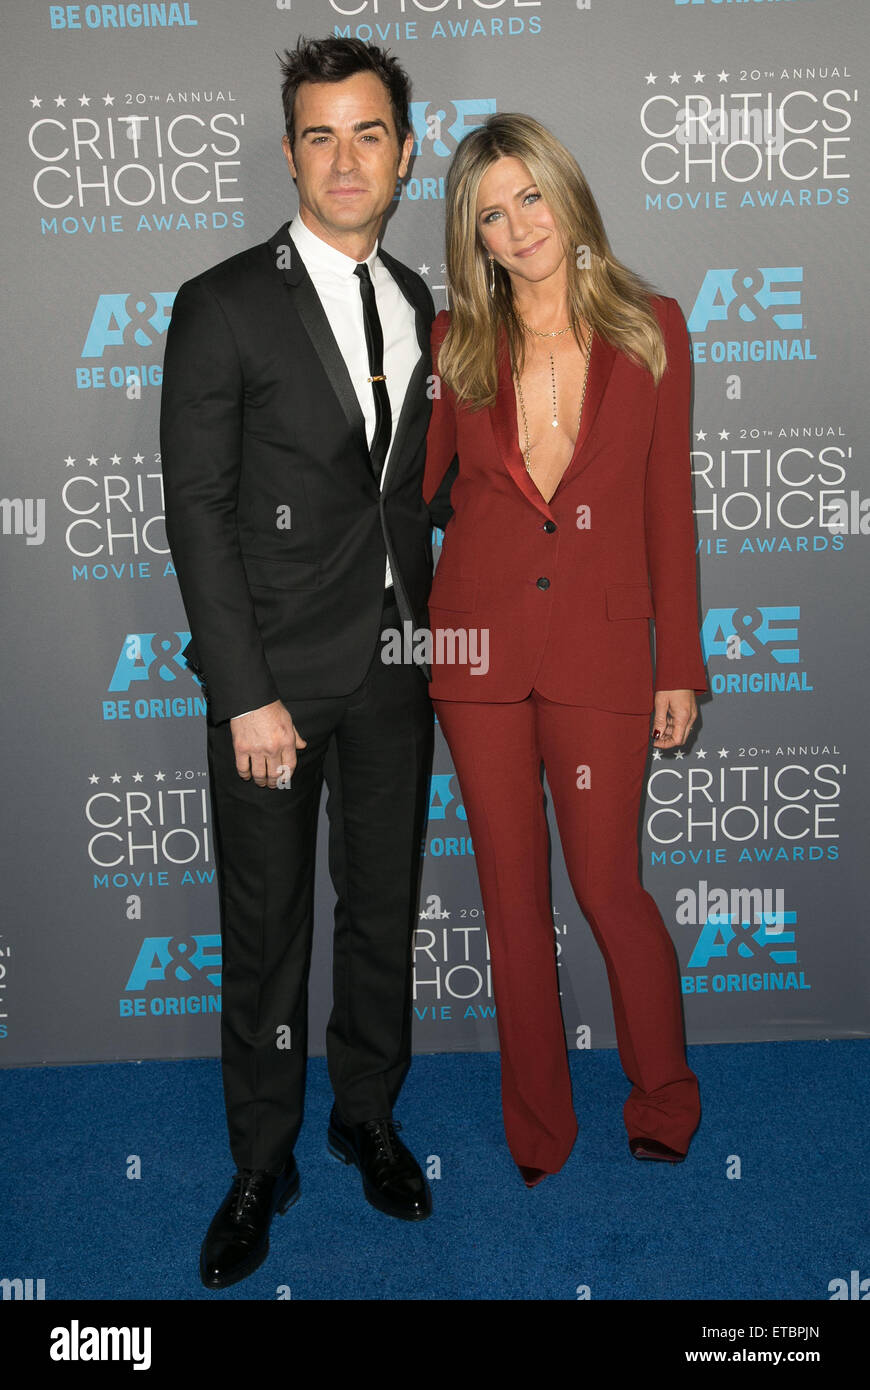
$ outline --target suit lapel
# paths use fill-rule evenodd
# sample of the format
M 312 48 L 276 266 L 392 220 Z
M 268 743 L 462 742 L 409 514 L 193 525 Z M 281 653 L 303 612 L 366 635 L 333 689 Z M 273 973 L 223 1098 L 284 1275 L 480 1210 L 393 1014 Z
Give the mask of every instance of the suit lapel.
M 288 225 L 284 224 L 268 242 L 285 284 L 293 293 L 293 304 L 334 391 L 353 434 L 367 461 L 369 456 L 364 416 L 354 386 L 322 305 L 296 247 L 289 235 Z M 430 332 L 432 311 L 416 280 L 401 263 L 380 249 L 378 255 L 414 309 L 420 356 L 411 375 L 394 435 L 382 490 L 386 490 L 401 459 L 411 453 L 416 453 L 417 435 L 426 428 L 424 387 L 430 368 Z
M 599 418 L 601 407 L 617 356 L 617 350 L 598 335 L 594 335 L 591 344 L 586 392 L 580 426 L 572 457 L 555 492 L 557 492 L 587 467 L 595 455 L 590 443 Z
M 517 425 L 517 400 L 505 334 L 500 340 L 497 398 L 489 410 L 493 431 L 505 466 L 521 490 L 544 515 L 550 517 L 550 504 L 543 497 L 528 474 L 519 441 Z M 596 334 L 592 343 L 583 413 L 572 456 L 553 495 L 552 502 L 567 482 L 588 466 L 593 454 L 589 444 L 617 355 L 616 349 Z
M 428 413 L 425 409 L 426 396 L 425 385 L 431 368 L 430 335 L 432 316 L 431 304 L 421 290 L 417 278 L 409 274 L 406 267 L 379 248 L 379 257 L 414 310 L 417 336 L 420 354 L 410 377 L 392 442 L 382 489 L 386 493 L 403 458 L 414 458 L 428 421 Z
M 364 417 L 354 386 L 322 305 L 295 245 L 289 235 L 288 225 L 284 224 L 268 243 L 274 254 L 285 284 L 292 292 L 292 302 L 338 400 L 350 428 L 366 459 L 369 455 Z
M 518 437 L 516 409 L 517 403 L 506 336 L 503 332 L 500 336 L 498 364 L 498 384 L 496 401 L 489 409 L 492 427 L 504 464 L 516 483 L 532 503 L 548 517 L 550 513 L 549 506 L 533 483 L 527 471 Z

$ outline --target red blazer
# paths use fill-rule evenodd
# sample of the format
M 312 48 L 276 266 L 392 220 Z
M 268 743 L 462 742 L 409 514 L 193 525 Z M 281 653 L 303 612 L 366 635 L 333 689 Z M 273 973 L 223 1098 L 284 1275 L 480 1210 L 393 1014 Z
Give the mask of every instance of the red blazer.
M 428 503 L 456 454 L 459 467 L 450 498 L 454 513 L 447 525 L 429 602 L 433 655 L 430 695 L 435 699 L 506 702 L 524 699 L 533 688 L 551 701 L 631 713 L 649 713 L 654 689 L 708 689 L 699 640 L 695 537 L 690 478 L 690 354 L 686 325 L 676 300 L 658 296 L 652 303 L 663 329 L 668 365 L 657 389 L 649 372 L 596 336 L 593 340 L 581 428 L 573 455 L 550 503 L 545 502 L 526 471 L 518 437 L 515 394 L 506 348 L 501 352 L 497 401 L 492 408 L 475 411 L 459 405 L 444 383 L 432 409 L 423 493 Z M 438 630 L 488 630 L 488 671 L 483 661 L 458 663 L 462 650 L 451 637 L 439 647 Z M 434 364 L 450 320 L 442 311 L 432 326 Z M 655 619 L 656 667 L 654 688 L 648 619 Z M 582 507 L 589 507 L 589 525 L 583 526 Z

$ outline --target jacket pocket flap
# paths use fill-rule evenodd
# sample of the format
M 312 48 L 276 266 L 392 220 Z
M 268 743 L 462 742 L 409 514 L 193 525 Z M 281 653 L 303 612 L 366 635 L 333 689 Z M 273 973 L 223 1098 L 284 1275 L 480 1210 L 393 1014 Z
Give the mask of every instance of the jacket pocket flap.
M 263 587 L 279 589 L 308 589 L 317 587 L 319 583 L 319 564 L 313 562 L 245 555 L 243 561 L 245 570 L 249 584 L 255 587 Z
M 437 569 L 429 602 L 430 608 L 460 611 L 472 611 L 475 605 L 477 588 L 477 579 L 447 578 L 439 579 Z
M 651 592 L 647 585 L 638 584 L 609 586 L 606 591 L 607 617 L 612 620 L 650 618 L 654 616 Z

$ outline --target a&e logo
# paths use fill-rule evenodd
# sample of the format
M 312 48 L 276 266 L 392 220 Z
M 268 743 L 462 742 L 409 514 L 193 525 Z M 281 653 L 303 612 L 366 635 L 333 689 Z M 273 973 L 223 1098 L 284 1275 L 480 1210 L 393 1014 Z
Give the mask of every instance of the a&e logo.
M 167 330 L 176 293 L 155 291 L 142 295 L 123 293 L 100 295 L 88 330 L 81 355 L 83 359 L 102 358 L 106 348 L 152 347 Z
M 176 631 L 170 636 L 147 633 L 126 634 L 108 688 L 109 694 L 123 696 L 132 690 L 137 698 L 103 699 L 102 704 L 103 720 L 115 720 L 186 717 L 205 714 L 207 707 L 202 683 L 185 662 L 184 651 L 190 639 L 189 631 Z M 147 696 L 143 687 L 156 682 L 174 687 L 171 695 Z M 191 681 L 196 692 L 190 695 Z M 179 693 L 179 680 L 183 693 Z
M 176 631 L 169 637 L 160 637 L 155 633 L 135 633 L 126 635 L 108 687 L 109 692 L 127 692 L 134 683 L 147 682 L 156 678 L 163 682 L 176 682 L 181 673 L 195 680 L 181 655 L 190 640 L 190 632 Z
M 184 984 L 189 983 L 194 977 L 193 972 L 203 972 L 209 983 L 219 989 L 221 982 L 221 943 L 219 934 L 193 935 L 190 942 L 182 939 L 175 942 L 173 937 L 147 937 L 143 941 L 125 988 L 129 992 L 143 991 L 154 981 L 166 982 L 168 970 L 174 979 Z
M 692 337 L 692 356 L 696 363 L 742 363 L 817 359 L 810 339 L 791 336 L 805 329 L 802 301 L 803 266 L 777 266 L 744 271 L 737 267 L 708 269 L 686 323 Z M 745 337 L 744 324 L 755 332 L 774 335 L 780 329 L 780 336 Z M 729 338 L 724 335 L 737 332 L 744 336 Z
M 432 774 L 430 781 L 429 808 L 429 822 L 456 820 L 460 823 L 458 830 L 467 831 L 467 815 L 452 786 L 456 773 Z M 451 835 L 445 833 L 430 838 L 422 853 L 436 857 L 473 855 L 472 838 L 465 833 Z M 442 830 L 447 831 L 449 827 L 446 823 Z
M 134 1017 L 215 1013 L 221 1013 L 221 997 L 219 993 L 168 995 L 155 992 L 146 997 L 149 986 L 170 981 L 200 989 L 204 981 L 219 990 L 221 982 L 221 943 L 219 934 L 193 935 L 189 940 L 166 937 L 148 937 L 143 940 L 126 985 L 126 995 L 139 994 L 138 998 L 122 997 L 119 1001 L 120 1017 Z
M 799 606 L 768 605 L 749 610 L 736 607 L 711 608 L 706 612 L 701 630 L 702 649 L 705 662 L 713 658 L 723 658 L 725 669 L 711 673 L 711 688 L 717 694 L 755 693 L 810 692 L 814 688 L 808 681 L 806 671 L 793 669 L 801 663 L 797 625 L 801 611 Z
M 412 166 L 413 174 L 397 186 L 394 199 L 404 198 L 411 201 L 442 200 L 445 195 L 444 161 L 452 156 L 463 137 L 482 123 L 485 118 L 496 111 L 495 98 L 459 99 L 443 104 L 427 101 L 410 102 L 410 119 L 415 140 L 413 155 L 419 162 Z M 436 173 L 428 159 L 433 154 L 437 162 L 434 166 Z
M 745 323 L 754 323 L 762 314 L 767 315 L 778 328 L 785 330 L 798 330 L 804 325 L 801 310 L 801 290 L 793 287 L 803 282 L 803 267 L 762 267 L 756 272 L 742 275 L 737 268 L 708 270 L 687 322 L 689 332 L 706 332 L 711 323 L 724 322 L 735 316 Z M 793 288 L 780 288 L 788 284 Z
M 88 365 L 78 365 L 75 371 L 76 389 L 124 388 L 128 400 L 141 400 L 143 387 L 162 385 L 162 363 L 133 359 L 134 352 L 155 348 L 166 333 L 176 292 L 153 291 L 140 294 L 121 293 L 100 295 L 87 332 L 81 355 Z M 106 351 L 113 353 L 108 367 L 102 364 Z M 126 351 L 126 360 L 117 361 L 117 352 Z
M 699 995 L 708 993 L 765 992 L 811 989 L 804 972 L 782 967 L 794 967 L 798 962 L 795 940 L 796 913 L 792 911 L 758 912 L 738 904 L 737 911 L 708 912 L 686 968 L 700 973 L 682 976 L 682 993 Z M 737 890 L 736 896 L 751 905 L 756 897 L 761 898 L 760 890 Z M 724 973 L 705 974 L 709 967 Z M 755 969 L 746 970 L 747 961 L 753 961 Z
M 496 102 L 494 98 L 458 99 L 448 104 L 452 111 L 429 101 L 410 102 L 410 116 L 415 139 L 414 156 L 429 152 L 446 159 L 452 156 L 457 146 L 467 133 L 481 124 L 484 118 L 496 112 Z M 480 120 L 469 120 L 478 116 Z

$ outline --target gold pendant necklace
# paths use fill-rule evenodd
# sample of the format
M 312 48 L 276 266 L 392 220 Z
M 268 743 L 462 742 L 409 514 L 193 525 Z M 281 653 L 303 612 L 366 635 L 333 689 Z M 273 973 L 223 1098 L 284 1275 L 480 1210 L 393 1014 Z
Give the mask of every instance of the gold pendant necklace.
M 519 375 L 514 372 L 514 378 L 516 385 L 523 423 L 525 443 L 523 453 L 527 472 L 531 474 L 530 442 L 527 418 L 522 388 Z M 590 335 L 586 358 L 578 418 L 577 431 L 578 436 L 586 393 L 591 353 L 591 335 Z M 553 406 L 553 417 L 551 423 L 554 428 L 558 427 L 556 382 L 554 360 L 552 353 L 549 354 Z M 559 332 L 551 335 L 538 335 L 541 336 L 559 336 Z

